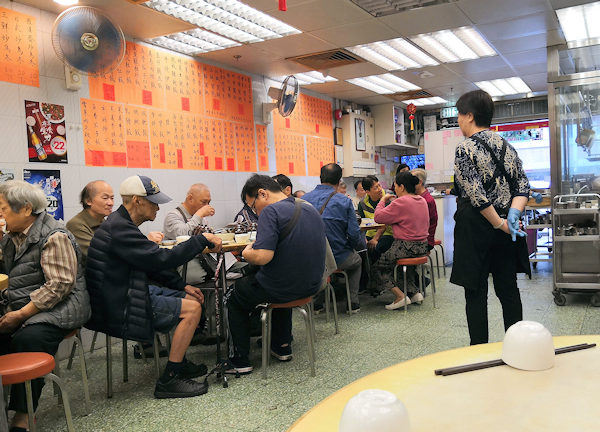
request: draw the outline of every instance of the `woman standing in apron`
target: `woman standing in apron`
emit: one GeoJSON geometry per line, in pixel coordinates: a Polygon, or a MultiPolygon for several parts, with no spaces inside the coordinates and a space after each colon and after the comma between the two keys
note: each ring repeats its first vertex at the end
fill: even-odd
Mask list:
{"type": "Polygon", "coordinates": [[[522,306],[515,275],[521,272],[530,273],[525,234],[520,225],[520,217],[528,200],[529,184],[516,150],[501,137],[489,129],[493,115],[494,107],[492,99],[486,92],[479,90],[463,94],[457,102],[459,126],[466,139],[457,146],[455,156],[455,188],[458,196],[455,216],[454,247],[454,261],[450,282],[465,287],[466,313],[471,345],[488,342],[488,316],[487,312],[488,276],[492,274],[495,292],[502,305],[505,330],[518,321],[522,320],[522,306]]]}

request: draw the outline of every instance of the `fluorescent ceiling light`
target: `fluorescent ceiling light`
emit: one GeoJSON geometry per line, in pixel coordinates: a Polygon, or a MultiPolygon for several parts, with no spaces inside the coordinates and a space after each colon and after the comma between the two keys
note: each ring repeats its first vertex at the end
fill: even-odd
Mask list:
{"type": "Polygon", "coordinates": [[[251,43],[277,38],[302,32],[272,17],[246,5],[236,0],[151,0],[144,4],[145,6],[195,25],[202,28],[242,43],[251,43]]]}
{"type": "Polygon", "coordinates": [[[379,94],[388,94],[399,93],[411,90],[417,90],[419,87],[392,74],[386,72],[386,74],[363,77],[346,80],[347,82],[367,89],[379,94]]]}
{"type": "Polygon", "coordinates": [[[403,101],[401,101],[407,105],[408,105],[412,103],[416,106],[421,106],[432,105],[448,103],[446,102],[448,101],[440,97],[432,97],[430,98],[423,98],[403,101]]]}
{"type": "Polygon", "coordinates": [[[439,63],[406,40],[401,38],[355,46],[346,49],[353,53],[387,70],[403,70],[411,68],[417,68],[425,66],[429,66],[438,65],[439,63]]]}
{"type": "Polygon", "coordinates": [[[490,81],[486,81],[474,82],[478,87],[485,91],[493,97],[504,96],[524,93],[528,93],[532,91],[522,79],[518,77],[511,77],[513,78],[502,79],[498,79],[490,81]]]}
{"type": "Polygon", "coordinates": [[[55,3],[65,6],[71,6],[76,4],[80,1],[78,0],[54,0],[55,3]]]}
{"type": "Polygon", "coordinates": [[[600,18],[600,1],[588,4],[561,9],[556,11],[559,21],[567,42],[584,41],[596,38],[600,38],[600,27],[597,25],[600,18]]]}
{"type": "Polygon", "coordinates": [[[185,54],[190,56],[194,56],[202,53],[207,52],[199,48],[186,43],[163,36],[151,39],[146,40],[146,42],[168,49],[174,51],[185,54]]]}
{"type": "MultiPolygon", "coordinates": [[[[338,81],[337,79],[331,76],[327,76],[317,71],[309,71],[311,72],[293,74],[298,81],[299,85],[303,86],[313,84],[318,84],[328,82],[338,81]]],[[[283,82],[286,76],[272,78],[279,82],[283,82]]]]}
{"type": "Polygon", "coordinates": [[[482,57],[498,55],[495,51],[483,38],[478,32],[471,27],[459,27],[461,28],[450,30],[444,30],[433,33],[421,34],[411,38],[412,41],[441,62],[445,63],[476,59],[482,57]]]}

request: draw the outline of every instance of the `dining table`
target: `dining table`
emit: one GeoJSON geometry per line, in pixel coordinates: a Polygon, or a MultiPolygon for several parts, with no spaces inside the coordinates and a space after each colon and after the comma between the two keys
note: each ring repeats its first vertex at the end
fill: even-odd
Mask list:
{"type": "MultiPolygon", "coordinates": [[[[540,371],[524,371],[505,365],[446,376],[436,375],[435,370],[501,358],[502,342],[496,342],[453,349],[423,356],[396,364],[358,379],[330,395],[303,415],[289,428],[287,432],[337,432],[344,407],[353,396],[366,389],[381,389],[393,393],[406,407],[411,425],[411,432],[484,432],[595,431],[600,429],[598,417],[600,370],[600,350],[598,346],[555,356],[555,363],[552,368],[540,371]]],[[[553,338],[555,348],[587,343],[600,345],[600,335],[577,335],[573,336],[558,336],[553,338]]]]}

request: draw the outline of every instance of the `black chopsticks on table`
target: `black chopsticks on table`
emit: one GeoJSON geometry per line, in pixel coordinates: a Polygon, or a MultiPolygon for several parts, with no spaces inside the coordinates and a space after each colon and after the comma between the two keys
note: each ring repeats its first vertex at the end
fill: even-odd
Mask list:
{"type": "MultiPolygon", "coordinates": [[[[435,370],[435,375],[447,376],[482,369],[505,365],[504,361],[500,359],[499,359],[476,363],[453,367],[435,370]]],[[[584,343],[575,345],[558,348],[555,349],[555,355],[591,348],[596,347],[596,343],[591,344],[584,343]]]]}

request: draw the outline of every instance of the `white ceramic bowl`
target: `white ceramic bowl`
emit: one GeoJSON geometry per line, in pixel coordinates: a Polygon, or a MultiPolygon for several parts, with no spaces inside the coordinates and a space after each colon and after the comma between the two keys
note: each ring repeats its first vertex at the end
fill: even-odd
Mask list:
{"type": "Polygon", "coordinates": [[[339,432],[410,432],[410,424],[407,411],[404,405],[394,394],[387,391],[376,389],[369,389],[359,393],[349,400],[344,409],[341,418],[339,426],[339,432]]]}
{"type": "Polygon", "coordinates": [[[242,234],[235,234],[234,239],[235,237],[235,242],[239,244],[244,244],[249,242],[250,240],[250,233],[246,233],[242,234]]]}
{"type": "Polygon", "coordinates": [[[553,367],[555,358],[555,350],[551,333],[542,324],[532,321],[519,321],[511,326],[506,332],[503,343],[502,360],[507,364],[518,369],[533,371],[545,370],[553,367]]]}
{"type": "Polygon", "coordinates": [[[234,234],[232,233],[220,233],[215,235],[220,238],[224,241],[233,241],[234,239],[234,234]]]}
{"type": "Polygon", "coordinates": [[[181,236],[177,236],[176,239],[176,243],[178,244],[186,241],[190,239],[190,236],[188,235],[183,235],[181,236]]]}

